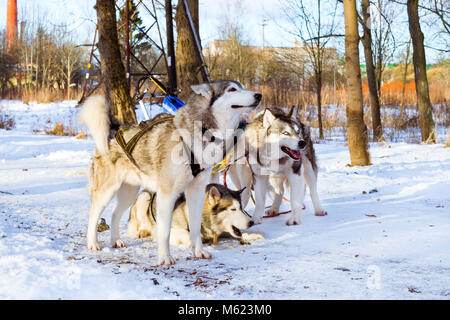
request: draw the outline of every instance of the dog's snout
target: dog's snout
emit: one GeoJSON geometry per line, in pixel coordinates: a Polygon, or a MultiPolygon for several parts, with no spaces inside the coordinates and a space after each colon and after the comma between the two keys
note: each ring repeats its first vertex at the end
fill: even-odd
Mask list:
{"type": "Polygon", "coordinates": [[[260,102],[262,98],[262,94],[258,93],[256,93],[255,92],[254,97],[256,101],[260,102]]]}
{"type": "Polygon", "coordinates": [[[248,229],[249,228],[254,225],[254,222],[253,221],[249,221],[248,225],[248,229]]]}
{"type": "Polygon", "coordinates": [[[300,140],[298,144],[299,148],[302,149],[307,146],[305,145],[307,144],[305,140],[300,140]]]}

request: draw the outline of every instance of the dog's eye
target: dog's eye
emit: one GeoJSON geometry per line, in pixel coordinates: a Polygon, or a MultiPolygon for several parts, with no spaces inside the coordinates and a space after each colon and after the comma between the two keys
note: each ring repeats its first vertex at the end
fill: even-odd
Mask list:
{"type": "Polygon", "coordinates": [[[237,211],[237,209],[236,208],[232,208],[231,211],[237,211]]]}
{"type": "Polygon", "coordinates": [[[282,135],[290,135],[290,133],[286,131],[282,133],[284,134],[282,135]]]}
{"type": "Polygon", "coordinates": [[[232,92],[237,91],[237,89],[233,87],[229,89],[228,88],[228,92],[232,92]]]}

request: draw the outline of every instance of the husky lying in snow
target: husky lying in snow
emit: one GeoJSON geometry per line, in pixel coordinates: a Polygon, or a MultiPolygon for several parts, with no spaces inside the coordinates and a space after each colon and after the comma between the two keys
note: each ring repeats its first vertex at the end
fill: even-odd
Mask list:
{"type": "MultiPolygon", "coordinates": [[[[263,234],[241,232],[252,226],[253,223],[248,215],[242,210],[240,195],[243,190],[239,191],[233,191],[222,185],[216,184],[209,184],[206,189],[206,198],[204,204],[202,218],[201,235],[203,242],[213,242],[214,238],[230,236],[239,240],[244,244],[250,243],[249,241],[263,238],[263,234]]],[[[155,194],[145,190],[139,194],[138,198],[131,208],[128,227],[128,232],[130,236],[134,236],[140,238],[151,236],[154,240],[157,239],[155,232],[156,228],[155,220],[158,221],[158,214],[156,211],[156,203],[153,198],[158,198],[155,194]],[[149,210],[152,204],[153,211],[149,210]]],[[[183,193],[178,199],[175,204],[171,229],[170,244],[181,244],[189,247],[191,243],[189,236],[188,213],[185,197],[183,193]]]]}
{"type": "MultiPolygon", "coordinates": [[[[110,139],[111,123],[109,119],[109,107],[103,97],[91,97],[86,101],[80,115],[81,122],[87,126],[95,141],[95,149],[89,172],[89,189],[92,199],[87,234],[87,245],[89,250],[99,250],[97,235],[97,222],[109,202],[117,194],[117,203],[112,213],[111,232],[111,243],[114,248],[126,246],[120,238],[119,225],[122,214],[133,204],[141,187],[157,193],[156,208],[159,217],[157,226],[158,264],[172,264],[176,261],[171,257],[169,249],[170,227],[173,208],[179,195],[184,192],[189,213],[189,228],[194,256],[200,258],[211,258],[210,254],[203,250],[200,231],[205,192],[205,188],[209,181],[213,165],[222,159],[222,154],[217,158],[204,160],[203,147],[218,143],[228,144],[233,138],[233,130],[237,128],[241,114],[253,110],[261,100],[261,94],[246,90],[239,82],[221,80],[208,83],[191,86],[193,92],[184,107],[178,110],[172,120],[158,123],[143,135],[136,144],[131,159],[115,139],[110,139]],[[205,132],[212,133],[209,139],[205,138],[205,132]]],[[[124,128],[123,139],[128,143],[140,130],[138,126],[124,128]]]]}
{"type": "Polygon", "coordinates": [[[317,194],[316,182],[317,176],[317,169],[314,151],[307,129],[301,122],[277,109],[265,109],[262,113],[258,114],[245,129],[245,136],[240,136],[240,143],[245,143],[245,149],[246,163],[232,165],[229,171],[232,182],[238,188],[247,187],[243,194],[243,201],[244,207],[248,202],[251,188],[254,184],[255,196],[255,211],[252,219],[256,224],[261,223],[265,208],[266,194],[269,190],[274,199],[274,203],[268,213],[274,214],[278,212],[284,190],[283,185],[286,178],[290,186],[290,198],[292,212],[285,224],[292,225],[300,223],[300,214],[303,206],[305,190],[305,177],[310,189],[316,215],[326,215],[321,206],[317,194]]]}

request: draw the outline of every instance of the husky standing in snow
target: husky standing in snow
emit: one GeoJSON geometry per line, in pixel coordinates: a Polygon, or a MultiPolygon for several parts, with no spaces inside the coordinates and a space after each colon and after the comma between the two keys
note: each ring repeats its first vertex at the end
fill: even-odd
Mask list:
{"type": "MultiPolygon", "coordinates": [[[[306,143],[306,147],[302,149],[302,156],[301,163],[303,167],[302,171],[307,185],[309,189],[316,217],[317,216],[322,216],[327,215],[327,212],[322,208],[317,190],[317,185],[318,167],[314,148],[310,133],[310,128],[302,123],[297,113],[298,107],[293,107],[289,114],[290,118],[294,115],[293,119],[296,121],[300,129],[300,135],[306,143]]],[[[273,200],[272,206],[267,212],[268,215],[278,214],[284,192],[284,182],[286,181],[286,177],[273,175],[269,177],[268,193],[273,200]]]]}
{"type": "MultiPolygon", "coordinates": [[[[170,256],[169,245],[172,211],[179,195],[184,192],[189,215],[189,224],[190,236],[194,257],[210,259],[211,255],[203,250],[201,238],[201,218],[205,196],[205,188],[209,181],[213,165],[223,158],[205,159],[203,148],[211,145],[228,143],[233,136],[233,131],[238,126],[240,115],[255,108],[261,100],[261,94],[246,90],[239,82],[220,80],[207,84],[192,85],[193,92],[184,106],[178,110],[173,118],[163,121],[157,121],[150,130],[146,131],[136,143],[131,155],[126,153],[115,139],[110,139],[109,107],[103,97],[92,97],[86,101],[80,115],[81,122],[87,126],[95,141],[95,149],[89,172],[89,189],[92,199],[87,234],[87,245],[89,250],[99,250],[96,227],[101,214],[113,197],[117,194],[117,202],[112,214],[111,229],[111,243],[113,247],[124,247],[119,232],[119,222],[124,211],[133,204],[141,187],[157,193],[156,208],[158,219],[156,229],[158,248],[158,264],[172,264],[176,261],[170,256]]],[[[129,142],[140,130],[139,126],[132,126],[123,130],[123,140],[129,142]]]]}
{"type": "Polygon", "coordinates": [[[292,225],[300,223],[300,214],[303,206],[305,191],[305,178],[310,188],[315,208],[316,215],[326,215],[318,201],[316,184],[317,172],[314,150],[306,127],[297,120],[277,109],[266,109],[258,115],[254,119],[245,129],[245,136],[241,136],[240,139],[245,139],[245,150],[247,163],[233,165],[229,171],[232,182],[238,188],[247,187],[243,194],[243,204],[246,205],[249,199],[252,185],[254,185],[255,195],[255,210],[252,220],[257,224],[261,223],[265,210],[266,192],[270,192],[274,199],[274,203],[269,213],[274,214],[278,212],[284,190],[283,185],[286,178],[290,186],[291,208],[292,212],[285,224],[292,225]]]}
{"type": "MultiPolygon", "coordinates": [[[[238,239],[243,243],[249,243],[249,241],[263,238],[263,234],[242,232],[251,227],[253,223],[250,218],[243,210],[240,196],[243,190],[237,191],[233,191],[222,185],[218,184],[209,184],[206,188],[206,196],[204,204],[202,218],[201,235],[203,242],[214,242],[217,238],[229,236],[238,239]]],[[[128,226],[128,232],[130,236],[134,236],[138,238],[151,237],[156,241],[156,221],[158,221],[158,213],[156,212],[155,199],[157,195],[146,190],[139,194],[136,201],[131,208],[128,226]]],[[[170,244],[181,244],[187,246],[191,246],[191,242],[189,237],[188,210],[184,193],[177,200],[174,207],[170,238],[170,244]]]]}

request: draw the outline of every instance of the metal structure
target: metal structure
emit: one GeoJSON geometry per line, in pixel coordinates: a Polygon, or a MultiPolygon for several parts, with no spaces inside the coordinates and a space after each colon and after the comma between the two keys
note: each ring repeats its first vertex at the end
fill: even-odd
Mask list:
{"type": "MultiPolygon", "coordinates": [[[[124,35],[124,43],[121,43],[124,55],[126,74],[130,91],[132,88],[132,84],[135,83],[135,92],[134,97],[137,101],[143,97],[139,92],[148,79],[153,83],[151,93],[146,94],[146,97],[155,97],[176,96],[177,92],[177,86],[173,28],[173,13],[172,5],[170,0],[165,0],[164,4],[157,0],[134,0],[135,7],[130,10],[129,0],[116,0],[115,6],[118,13],[123,15],[121,22],[117,27],[119,35],[124,35]],[[135,54],[135,49],[144,42],[149,44],[155,55],[154,61],[146,62],[135,54]],[[167,49],[167,54],[163,41],[157,10],[165,10],[167,49]],[[134,19],[138,13],[145,14],[147,27],[140,26],[134,19]],[[132,36],[133,31],[138,31],[140,35],[140,39],[133,39],[132,36]],[[165,65],[161,69],[161,63],[165,65]],[[156,70],[159,65],[160,71],[156,70]],[[162,83],[167,82],[167,86],[162,83]]],[[[87,97],[93,93],[101,84],[100,58],[96,44],[98,30],[96,27],[93,43],[88,47],[91,47],[90,56],[83,87],[83,91],[80,103],[87,97]],[[97,64],[97,68],[92,67],[97,64]]]]}

